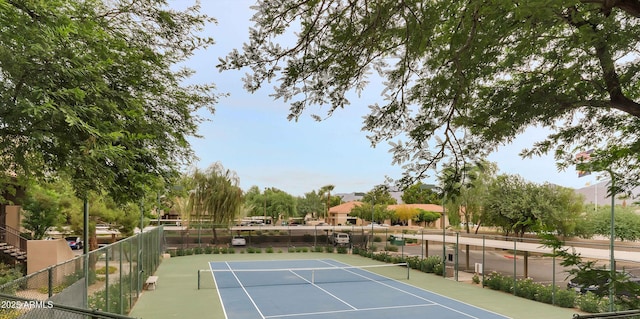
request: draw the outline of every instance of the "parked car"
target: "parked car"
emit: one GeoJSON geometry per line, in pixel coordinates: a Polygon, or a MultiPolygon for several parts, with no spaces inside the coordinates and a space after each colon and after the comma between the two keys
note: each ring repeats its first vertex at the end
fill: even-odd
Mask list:
{"type": "MultiPolygon", "coordinates": [[[[606,283],[609,282],[609,276],[610,278],[609,270],[599,270],[593,270],[589,275],[580,277],[581,278],[575,277],[568,282],[567,287],[581,293],[591,292],[600,296],[606,296],[609,292],[606,283]]],[[[638,296],[640,292],[640,278],[630,273],[619,270],[617,276],[622,279],[616,289],[616,295],[633,296],[638,296]]]]}
{"type": "Polygon", "coordinates": [[[335,246],[340,245],[340,246],[344,246],[349,245],[350,241],[350,235],[346,233],[342,233],[334,232],[329,238],[329,242],[335,246]]]}
{"type": "Polygon", "coordinates": [[[70,237],[65,237],[65,239],[72,250],[81,249],[83,248],[83,242],[81,237],[75,236],[68,236],[70,237]]]}
{"type": "Polygon", "coordinates": [[[234,236],[231,241],[231,245],[234,246],[245,246],[246,244],[246,239],[242,236],[234,236]]]}

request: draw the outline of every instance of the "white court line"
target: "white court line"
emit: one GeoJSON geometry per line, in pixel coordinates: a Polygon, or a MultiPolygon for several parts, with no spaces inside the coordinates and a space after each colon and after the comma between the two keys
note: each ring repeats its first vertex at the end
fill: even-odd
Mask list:
{"type": "MultiPolygon", "coordinates": [[[[355,274],[371,281],[387,287],[392,288],[399,291],[423,300],[450,310],[458,313],[470,318],[481,319],[471,315],[467,313],[444,305],[423,297],[417,295],[404,290],[397,287],[392,286],[380,281],[375,280],[369,277],[354,272],[349,270],[345,270],[355,274]]],[[[374,273],[367,270],[363,270],[375,275],[390,279],[390,280],[397,281],[390,278],[374,273]]],[[[333,266],[339,268],[339,267],[323,260],[320,260],[323,262],[333,266]]],[[[452,300],[454,299],[448,298],[452,300]]]]}
{"type": "Polygon", "coordinates": [[[333,294],[325,289],[321,287],[301,276],[293,271],[290,272],[317,288],[336,299],[354,310],[357,310],[357,308],[343,300],[333,294]]]}
{"type": "Polygon", "coordinates": [[[241,282],[233,270],[228,263],[228,262],[225,261],[225,263],[237,281],[240,286],[247,296],[260,316],[264,319],[265,317],[263,313],[262,313],[257,305],[246,289],[242,284],[241,282]]]}
{"type": "Polygon", "coordinates": [[[303,316],[320,315],[338,313],[343,313],[363,311],[377,310],[396,309],[406,308],[427,307],[438,306],[438,304],[435,303],[431,304],[427,304],[411,305],[399,306],[381,307],[354,309],[338,310],[321,312],[299,313],[294,314],[276,315],[264,317],[267,318],[280,318],[298,316],[303,316]]]}
{"type": "MultiPolygon", "coordinates": [[[[208,262],[211,273],[212,278],[214,282],[215,287],[217,291],[220,291],[216,280],[214,274],[212,264],[211,262],[208,262]]],[[[224,306],[222,306],[222,308],[225,318],[228,319],[228,316],[226,310],[224,306]]],[[[224,303],[222,299],[222,294],[218,293],[218,295],[220,302],[221,305],[224,305],[224,303]]]]}

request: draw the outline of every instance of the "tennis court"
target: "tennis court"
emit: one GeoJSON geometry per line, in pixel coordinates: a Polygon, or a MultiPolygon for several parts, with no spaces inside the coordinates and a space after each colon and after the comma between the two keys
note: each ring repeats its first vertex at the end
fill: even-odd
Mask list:
{"type": "Polygon", "coordinates": [[[451,319],[474,318],[482,319],[509,318],[411,285],[407,279],[409,272],[406,266],[394,265],[361,266],[355,267],[330,259],[307,259],[303,260],[234,261],[209,262],[209,274],[203,273],[199,283],[204,288],[215,288],[223,306],[225,315],[227,319],[306,318],[310,319],[321,318],[333,319],[342,318],[368,319],[389,318],[436,318],[451,319]]]}

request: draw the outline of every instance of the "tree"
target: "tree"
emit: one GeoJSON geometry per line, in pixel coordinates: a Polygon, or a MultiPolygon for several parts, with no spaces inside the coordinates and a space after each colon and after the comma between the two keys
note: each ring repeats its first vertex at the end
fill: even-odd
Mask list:
{"type": "Polygon", "coordinates": [[[391,196],[390,190],[387,185],[377,185],[370,191],[365,194],[362,199],[362,202],[368,203],[372,203],[383,205],[393,205],[397,204],[397,200],[391,196]]]}
{"type": "Polygon", "coordinates": [[[486,225],[499,227],[507,234],[512,233],[522,236],[527,232],[552,232],[565,236],[573,234],[579,214],[583,212],[583,198],[577,194],[571,189],[549,184],[539,185],[526,181],[517,175],[503,175],[498,176],[489,184],[482,218],[486,225]]]}
{"type": "Polygon", "coordinates": [[[227,225],[234,221],[238,215],[243,202],[242,195],[242,191],[239,186],[239,179],[233,171],[226,169],[219,163],[215,163],[204,170],[195,169],[191,175],[191,180],[187,187],[189,194],[187,206],[190,218],[199,223],[204,220],[210,222],[212,229],[215,243],[217,243],[217,236],[216,227],[222,225],[227,225]]]}
{"type": "Polygon", "coordinates": [[[371,222],[376,222],[381,223],[388,219],[392,219],[394,216],[394,212],[387,209],[387,205],[381,204],[375,204],[372,209],[372,204],[369,202],[362,202],[362,204],[354,206],[348,216],[359,218],[363,220],[368,220],[371,222]]]}
{"type": "Polygon", "coordinates": [[[486,225],[500,227],[506,234],[513,233],[522,236],[527,232],[537,225],[537,218],[533,212],[532,195],[533,185],[517,175],[508,175],[505,174],[497,176],[495,180],[489,187],[485,210],[483,217],[486,225]]]}
{"type": "Polygon", "coordinates": [[[333,185],[328,184],[330,185],[326,185],[320,188],[319,192],[321,195],[322,196],[326,198],[326,211],[323,213],[327,213],[328,216],[328,212],[331,206],[330,200],[331,198],[331,191],[336,187],[333,185]]]}
{"type": "Polygon", "coordinates": [[[425,184],[420,182],[406,188],[401,196],[402,200],[405,204],[428,204],[430,203],[439,204],[440,200],[438,199],[438,195],[432,188],[425,184]]]}
{"type": "Polygon", "coordinates": [[[297,210],[300,215],[303,216],[310,214],[314,217],[319,216],[319,213],[323,211],[322,199],[319,193],[318,194],[315,190],[304,194],[304,197],[298,197],[296,201],[297,203],[297,210]]]}
{"type": "Polygon", "coordinates": [[[396,219],[396,222],[400,222],[403,225],[407,225],[408,220],[414,220],[420,214],[420,210],[416,208],[413,208],[407,205],[399,205],[394,211],[394,219],[396,219]]]}
{"type": "Polygon", "coordinates": [[[197,35],[213,19],[199,13],[197,5],[182,11],[170,9],[163,0],[124,1],[82,0],[53,0],[49,1],[0,1],[0,79],[0,149],[3,159],[0,163],[0,173],[12,172],[20,176],[43,180],[55,175],[67,176],[79,197],[84,198],[92,191],[98,192],[105,190],[116,202],[138,201],[160,177],[168,180],[178,175],[178,171],[194,157],[187,138],[196,135],[201,118],[194,113],[204,107],[211,109],[217,98],[212,85],[190,86],[183,85],[193,71],[176,67],[196,51],[211,44],[213,39],[197,35]]]}
{"type": "Polygon", "coordinates": [[[22,207],[25,215],[21,225],[32,233],[31,239],[42,240],[46,235],[46,231],[62,222],[62,215],[60,214],[59,195],[51,190],[34,185],[28,190],[26,199],[22,207]]]}
{"type": "MultiPolygon", "coordinates": [[[[217,65],[220,70],[251,68],[244,81],[249,92],[257,91],[265,82],[278,80],[272,96],[291,103],[289,119],[297,119],[312,104],[329,104],[328,115],[350,103],[346,93],[353,91],[360,95],[376,75],[382,78],[384,102],[370,106],[371,111],[363,123],[373,144],[391,140],[395,163],[405,163],[405,174],[400,183],[407,184],[425,174],[447,155],[462,159],[485,156],[499,145],[510,141],[528,127],[535,125],[551,129],[551,135],[522,152],[523,156],[532,156],[552,151],[562,169],[574,163],[573,152],[576,147],[600,150],[613,156],[607,166],[620,172],[628,186],[638,185],[640,124],[640,79],[637,75],[640,64],[636,51],[639,44],[640,22],[640,3],[632,1],[579,0],[551,1],[533,0],[529,1],[503,0],[478,1],[418,0],[401,1],[339,0],[304,2],[293,0],[274,1],[262,0],[257,3],[249,40],[241,51],[233,50],[217,65]]],[[[326,116],[312,114],[318,121],[326,116]]]]}
{"type": "MultiPolygon", "coordinates": [[[[615,218],[614,227],[616,238],[622,241],[637,241],[640,237],[640,216],[635,211],[638,207],[628,207],[616,206],[614,218],[615,218]]],[[[586,218],[587,222],[591,227],[592,233],[610,238],[611,232],[611,206],[601,206],[598,211],[587,214],[586,218]]]]}
{"type": "Polygon", "coordinates": [[[426,211],[421,209],[418,209],[419,214],[415,217],[414,221],[418,223],[425,223],[425,226],[429,225],[429,226],[433,225],[434,222],[441,218],[441,213],[439,212],[426,211]]]}
{"type": "Polygon", "coordinates": [[[279,189],[271,187],[265,190],[264,194],[266,202],[267,216],[271,216],[275,220],[282,219],[288,222],[289,217],[299,217],[296,208],[296,199],[291,195],[279,189]]]}

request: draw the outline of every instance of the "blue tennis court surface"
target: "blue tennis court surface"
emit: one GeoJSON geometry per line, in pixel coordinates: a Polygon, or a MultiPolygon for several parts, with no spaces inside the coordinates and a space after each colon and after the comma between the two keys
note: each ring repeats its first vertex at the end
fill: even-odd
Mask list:
{"type": "Polygon", "coordinates": [[[329,259],[320,260],[301,260],[213,262],[209,264],[227,319],[303,318],[308,319],[330,319],[347,318],[351,319],[412,318],[460,319],[465,318],[492,319],[507,317],[440,295],[418,288],[399,280],[408,271],[396,265],[390,272],[399,274],[389,276],[387,271],[384,276],[374,273],[376,268],[354,267],[329,259]]]}

